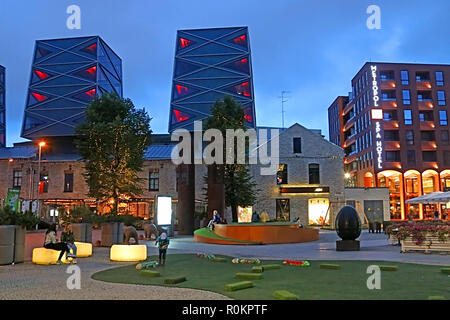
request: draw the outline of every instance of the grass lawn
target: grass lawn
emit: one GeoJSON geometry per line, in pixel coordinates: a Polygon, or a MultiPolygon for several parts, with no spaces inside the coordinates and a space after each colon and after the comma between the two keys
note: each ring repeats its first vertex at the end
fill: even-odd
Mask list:
{"type": "MultiPolygon", "coordinates": [[[[233,292],[229,292],[224,289],[225,284],[242,281],[234,278],[236,272],[251,272],[252,264],[231,264],[231,257],[227,257],[227,262],[213,262],[203,258],[199,258],[191,254],[167,255],[166,266],[161,266],[150,270],[158,270],[162,276],[158,278],[143,277],[135,268],[135,264],[114,268],[96,273],[91,278],[108,282],[134,284],[169,286],[192,288],[216,292],[237,299],[273,299],[272,292],[276,290],[287,290],[303,299],[425,299],[429,296],[444,296],[446,300],[450,298],[450,287],[448,275],[440,272],[441,266],[369,261],[310,261],[311,267],[300,267],[283,265],[281,269],[263,271],[263,280],[253,280],[255,287],[233,292]],[[366,281],[369,276],[366,272],[367,266],[374,265],[395,265],[399,267],[399,271],[381,271],[381,290],[367,290],[366,281]],[[174,285],[164,285],[164,277],[186,276],[187,281],[174,285]],[[321,263],[340,264],[340,270],[319,269],[321,263]]],[[[282,264],[282,261],[263,261],[262,265],[267,264],[282,264]]],[[[158,260],[154,255],[147,260],[158,260]]]]}

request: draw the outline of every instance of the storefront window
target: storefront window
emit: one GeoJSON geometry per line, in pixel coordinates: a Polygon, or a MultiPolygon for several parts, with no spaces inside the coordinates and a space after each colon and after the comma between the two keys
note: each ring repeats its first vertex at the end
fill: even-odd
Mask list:
{"type": "Polygon", "coordinates": [[[401,175],[398,171],[386,170],[378,173],[378,187],[389,187],[389,198],[391,219],[398,220],[402,219],[401,193],[402,186],[401,175]]]}

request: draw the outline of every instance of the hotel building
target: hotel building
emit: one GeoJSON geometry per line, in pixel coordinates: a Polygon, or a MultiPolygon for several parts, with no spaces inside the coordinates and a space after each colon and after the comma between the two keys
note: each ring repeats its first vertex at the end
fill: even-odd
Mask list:
{"type": "Polygon", "coordinates": [[[408,220],[411,214],[414,219],[432,219],[434,210],[442,211],[447,210],[445,205],[414,205],[406,204],[406,200],[432,192],[450,190],[450,151],[447,97],[450,93],[450,65],[390,63],[366,62],[352,80],[352,91],[348,97],[338,97],[328,109],[330,141],[341,146],[345,152],[344,161],[347,187],[389,187],[391,220],[408,220]]]}

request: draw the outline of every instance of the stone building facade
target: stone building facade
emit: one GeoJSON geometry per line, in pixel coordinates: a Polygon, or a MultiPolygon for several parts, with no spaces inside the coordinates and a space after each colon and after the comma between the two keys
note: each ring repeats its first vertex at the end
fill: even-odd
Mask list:
{"type": "Polygon", "coordinates": [[[279,135],[279,168],[277,173],[273,175],[261,175],[262,165],[254,165],[251,170],[257,184],[261,190],[253,210],[260,214],[266,210],[271,220],[291,221],[297,219],[304,225],[320,224],[322,219],[326,220],[330,225],[334,224],[336,214],[345,203],[344,194],[344,175],[343,160],[344,154],[343,149],[331,143],[323,138],[320,133],[306,128],[296,123],[290,127],[281,131],[279,135]]]}

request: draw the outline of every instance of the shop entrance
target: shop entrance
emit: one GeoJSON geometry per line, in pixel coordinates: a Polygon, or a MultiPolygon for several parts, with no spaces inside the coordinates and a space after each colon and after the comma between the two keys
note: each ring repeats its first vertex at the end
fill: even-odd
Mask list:
{"type": "Polygon", "coordinates": [[[290,221],[290,199],[276,199],[276,220],[279,221],[290,221]]]}

